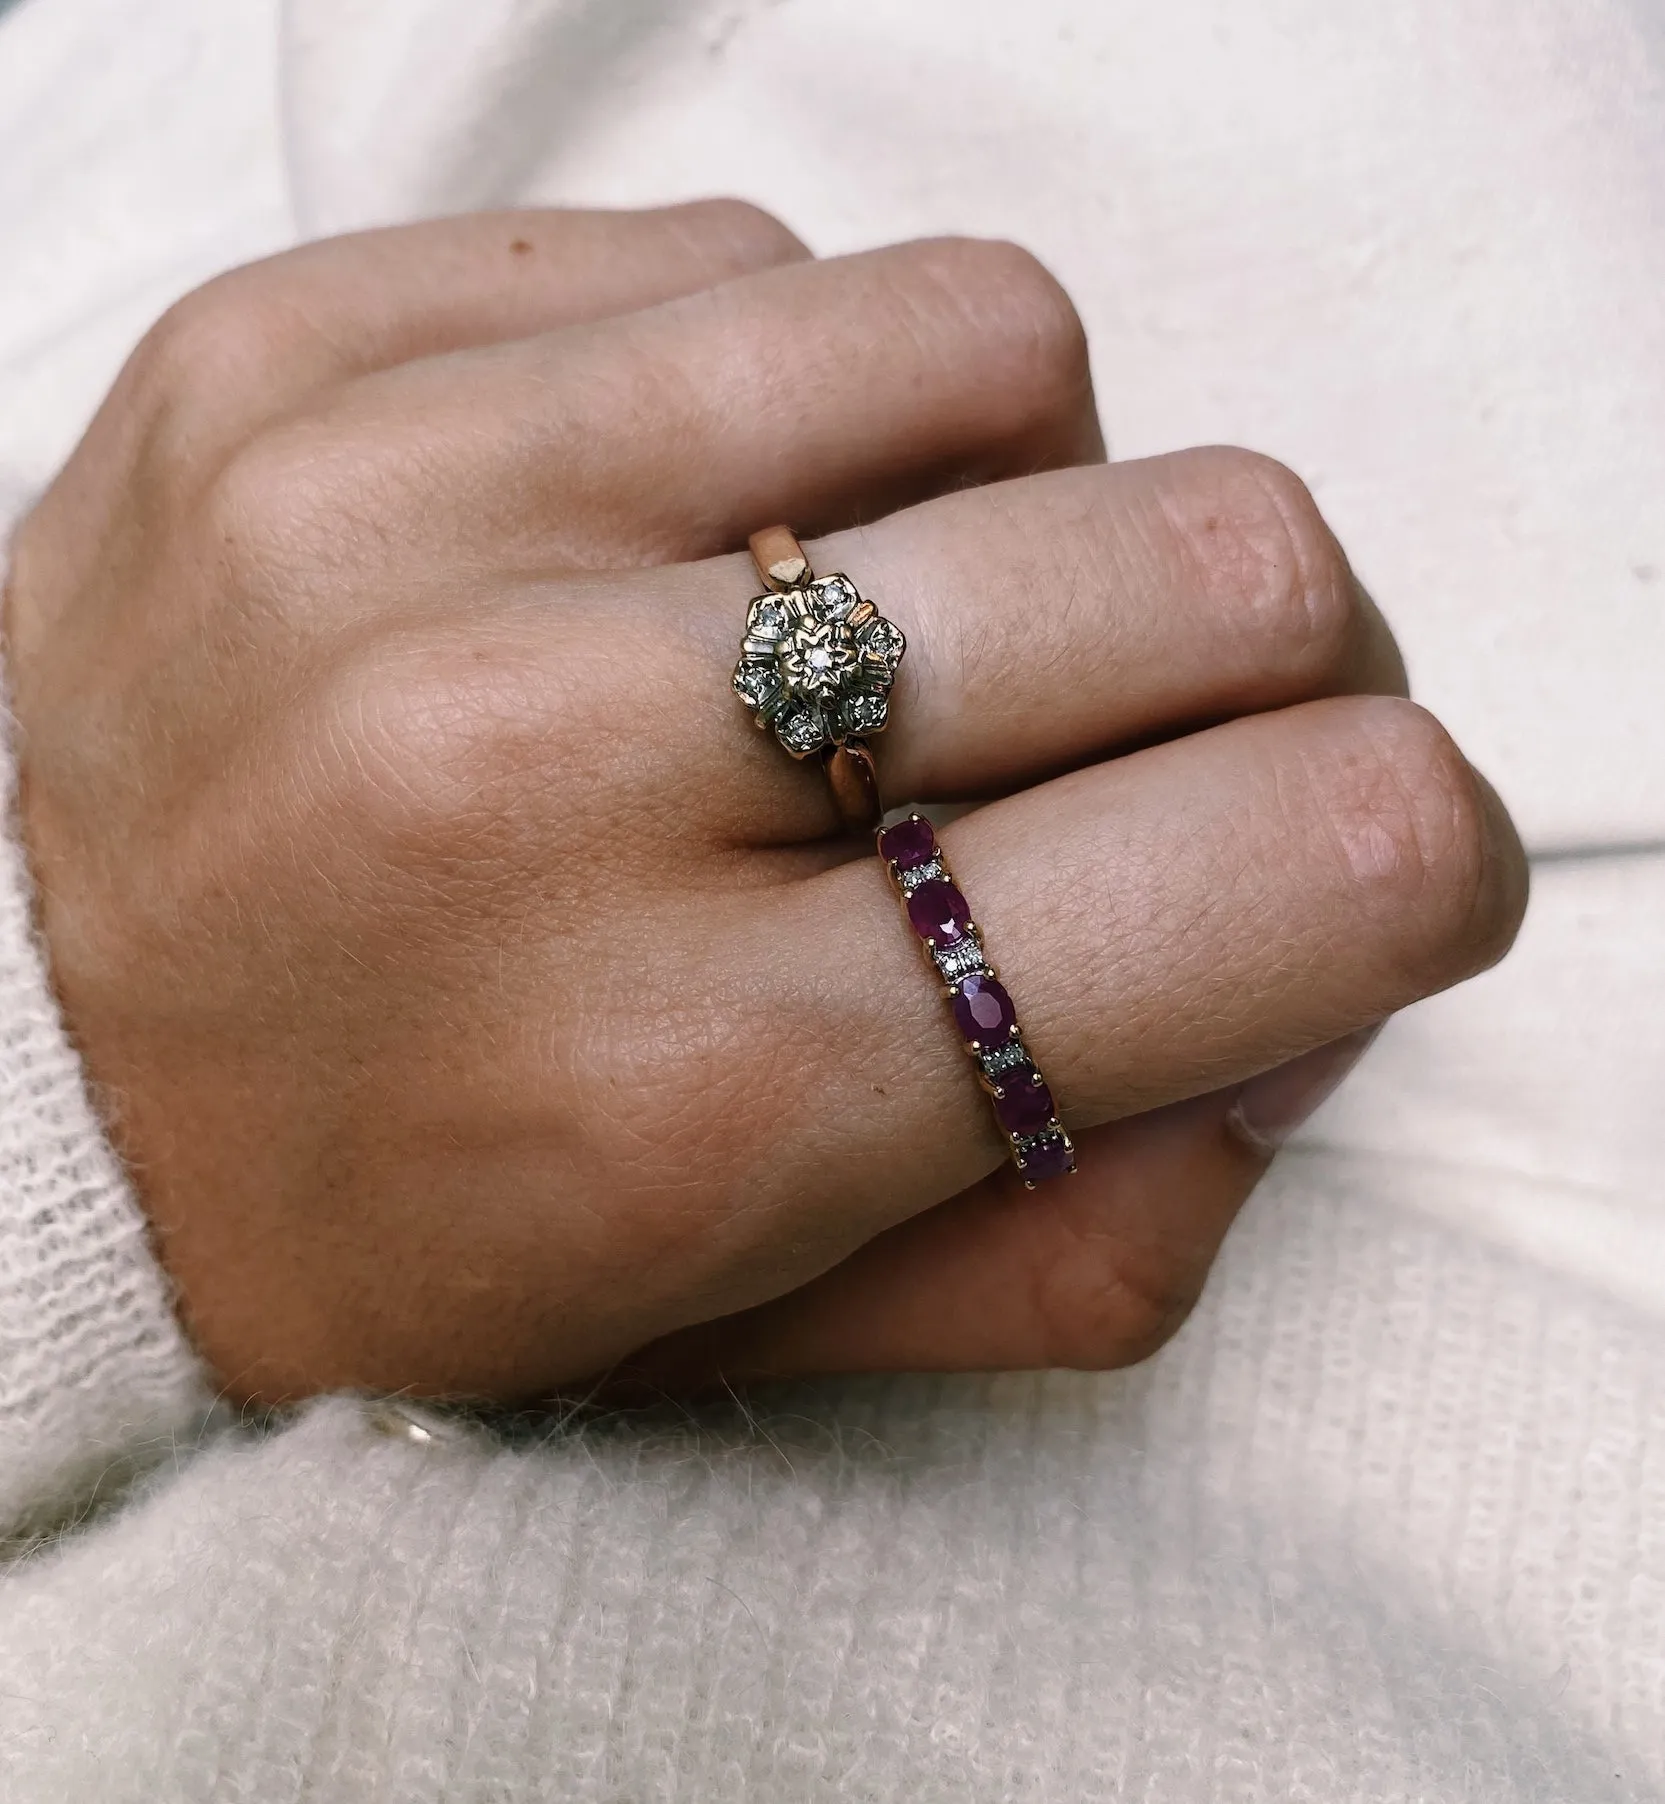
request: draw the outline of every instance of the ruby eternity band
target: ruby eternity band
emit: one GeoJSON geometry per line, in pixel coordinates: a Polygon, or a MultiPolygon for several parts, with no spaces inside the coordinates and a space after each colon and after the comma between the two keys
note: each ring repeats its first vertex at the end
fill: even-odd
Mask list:
{"type": "Polygon", "coordinates": [[[877,834],[878,851],[905,906],[908,921],[943,983],[961,1039],[991,1097],[995,1119],[1009,1143],[1013,1160],[1027,1187],[1075,1171],[1074,1146],[1058,1119],[1052,1094],[1022,1038],[1011,997],[988,960],[964,896],[953,879],[930,821],[915,813],[877,834]]]}

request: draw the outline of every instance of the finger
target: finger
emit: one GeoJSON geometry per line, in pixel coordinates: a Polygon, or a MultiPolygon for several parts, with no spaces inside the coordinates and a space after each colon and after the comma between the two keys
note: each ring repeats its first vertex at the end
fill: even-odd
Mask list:
{"type": "Polygon", "coordinates": [[[125,421],[130,433],[165,431],[176,454],[210,462],[261,424],[292,410],[321,388],[406,361],[551,331],[663,302],[771,265],[808,258],[808,251],[784,225],[746,202],[715,200],[639,212],[537,209],[489,212],[378,229],[310,243],[222,275],[184,297],[151,329],[123,372],[99,418],[112,437],[106,451],[102,429],[89,436],[93,454],[118,456],[115,427],[125,421]]]}
{"type": "Polygon", "coordinates": [[[1141,741],[1329,695],[1406,692],[1405,670],[1391,633],[1301,479],[1276,461],[1238,448],[1208,447],[1137,462],[1065,471],[936,501],[813,548],[823,568],[856,570],[908,633],[909,654],[898,677],[891,727],[874,745],[887,794],[948,800],[998,793],[1141,741]]]}
{"type": "Polygon", "coordinates": [[[1147,1357],[1175,1331],[1198,1299],[1224,1233],[1267,1165],[1267,1158],[1228,1130],[1235,1088],[1091,1130],[1078,1139],[1078,1176],[1028,1193],[1009,1168],[877,1236],[810,1283],[756,1307],[666,1335],[570,1393],[610,1406],[772,1379],[852,1372],[1010,1370],[1064,1367],[1105,1371],[1147,1357]]]}
{"type": "MultiPolygon", "coordinates": [[[[945,497],[813,547],[822,568],[847,568],[903,627],[908,640],[885,731],[872,742],[886,796],[930,800],[996,795],[1222,718],[1353,692],[1403,693],[1404,669],[1392,637],[1303,484],[1281,464],[1246,451],[1212,447],[1128,464],[1072,468],[945,497]]],[[[759,586],[749,560],[732,558],[641,574],[510,585],[458,611],[452,585],[440,582],[427,660],[442,687],[490,659],[523,702],[528,765],[555,832],[569,830],[575,811],[652,805],[686,841],[780,846],[813,840],[835,825],[833,799],[819,764],[789,759],[772,733],[759,733],[730,685],[748,595],[759,586]],[[558,723],[563,744],[584,744],[597,781],[584,797],[545,780],[538,746],[558,723]]],[[[390,597],[370,586],[355,606],[330,600],[330,627],[357,634],[360,610],[383,616],[396,635],[432,591],[411,580],[390,597]]],[[[242,532],[282,489],[257,467],[249,474],[242,532]]],[[[266,534],[245,556],[252,573],[280,562],[266,534]]],[[[335,557],[346,539],[329,518],[317,534],[335,557]]],[[[401,650],[392,680],[408,684],[413,660],[401,650]]],[[[410,754],[431,768],[435,751],[417,744],[410,754]]]]}
{"type": "MultiPolygon", "coordinates": [[[[1430,717],[1403,700],[1337,699],[1241,720],[1060,779],[959,819],[940,836],[1067,1126],[1080,1130],[1228,1085],[1368,1024],[1493,962],[1513,938],[1525,900],[1525,862],[1503,809],[1430,717]]],[[[752,1018],[769,1078],[725,1126],[740,1214],[731,1234],[758,1233],[752,1199],[764,1194],[802,1199],[790,1221],[801,1258],[824,1270],[879,1230],[984,1178],[1007,1154],[942,1001],[881,874],[865,859],[788,887],[754,913],[744,955],[744,997],[768,994],[780,1026],[752,1018]]]]}
{"type": "MultiPolygon", "coordinates": [[[[1070,469],[941,498],[808,547],[818,571],[844,571],[905,632],[908,648],[891,694],[890,725],[871,743],[886,797],[942,800],[995,795],[1148,740],[1235,716],[1343,693],[1405,693],[1405,670],[1392,636],[1302,482],[1282,465],[1246,450],[1207,448],[1136,462],[1070,469]]],[[[791,840],[827,829],[831,805],[818,769],[792,765],[770,735],[748,736],[740,708],[724,715],[711,704],[737,652],[750,572],[716,561],[676,580],[679,599],[662,604],[683,631],[699,630],[697,659],[685,656],[677,742],[688,770],[700,773],[700,804],[722,829],[791,840]]]]}
{"type": "Polygon", "coordinates": [[[805,531],[864,519],[945,488],[1100,456],[1083,328],[1063,291],[1032,257],[1008,245],[936,240],[824,262],[781,265],[645,311],[542,337],[404,365],[337,395],[299,439],[293,455],[344,458],[382,493],[403,494],[413,560],[430,559],[437,538],[449,552],[549,565],[628,566],[695,558],[735,548],[761,523],[788,518],[805,531]]]}
{"type": "Polygon", "coordinates": [[[1169,1338],[1196,1304],[1227,1229],[1273,1156],[1264,1131],[1243,1131],[1246,1093],[1286,1128],[1307,1116],[1343,1080],[1378,1031],[1373,1026],[1320,1048],[1253,1081],[1090,1130],[1079,1141],[1081,1168],[1075,1180],[1024,1193],[1015,1171],[1006,1166],[970,1190],[881,1234],[813,1282],[760,1306],[676,1332],[632,1354],[586,1390],[599,1401],[614,1402],[770,1379],[862,1371],[1110,1369],[1144,1358],[1169,1338]]]}

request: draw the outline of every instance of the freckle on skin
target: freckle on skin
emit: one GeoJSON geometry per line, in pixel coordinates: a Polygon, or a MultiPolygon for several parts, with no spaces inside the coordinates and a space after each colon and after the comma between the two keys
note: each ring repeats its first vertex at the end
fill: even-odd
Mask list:
{"type": "Polygon", "coordinates": [[[511,242],[509,248],[514,255],[526,255],[530,253],[533,247],[530,241],[523,238],[517,238],[511,242]]]}

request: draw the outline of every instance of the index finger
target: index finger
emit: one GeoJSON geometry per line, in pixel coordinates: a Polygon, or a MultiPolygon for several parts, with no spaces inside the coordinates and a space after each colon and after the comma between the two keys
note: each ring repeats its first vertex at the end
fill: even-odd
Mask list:
{"type": "Polygon", "coordinates": [[[291,411],[319,389],[415,359],[535,335],[648,307],[776,264],[809,259],[809,251],[782,223],[747,202],[715,199],[644,211],[534,209],[493,211],[382,228],[316,241],[225,273],[183,297],[150,330],[122,372],[83,451],[100,456],[122,427],[151,429],[158,415],[177,426],[172,448],[209,462],[268,420],[291,411]]]}

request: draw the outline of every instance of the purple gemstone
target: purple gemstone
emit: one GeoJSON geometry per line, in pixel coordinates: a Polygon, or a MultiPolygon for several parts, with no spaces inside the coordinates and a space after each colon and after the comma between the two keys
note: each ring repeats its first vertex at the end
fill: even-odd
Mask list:
{"type": "MultiPolygon", "coordinates": [[[[1051,1094],[1044,1082],[1038,1081],[1034,1066],[1022,1065],[1001,1073],[998,1079],[1002,1094],[994,1099],[996,1117],[1009,1134],[1022,1135],[1036,1133],[1052,1118],[1054,1105],[1051,1094]]],[[[1025,1176],[1033,1176],[1032,1172],[1026,1170],[1025,1176]]]]}
{"type": "Polygon", "coordinates": [[[898,823],[878,835],[878,847],[881,855],[895,866],[898,871],[905,871],[926,863],[936,855],[937,846],[933,828],[928,820],[915,816],[898,823]]]}
{"type": "Polygon", "coordinates": [[[1074,1169],[1073,1155],[1062,1138],[1048,1137],[1035,1142],[1023,1149],[1024,1162],[1021,1174],[1026,1183],[1036,1183],[1066,1174],[1074,1169]]]}
{"type": "Polygon", "coordinates": [[[945,880],[931,879],[919,885],[908,898],[907,907],[910,921],[920,938],[940,945],[952,945],[961,939],[971,923],[968,904],[957,886],[945,880]]]}
{"type": "Polygon", "coordinates": [[[1005,1043],[1015,1023],[1015,1012],[1011,999],[1001,983],[989,976],[974,973],[961,980],[951,1001],[955,1018],[966,1044],[989,1048],[1005,1043]]]}

